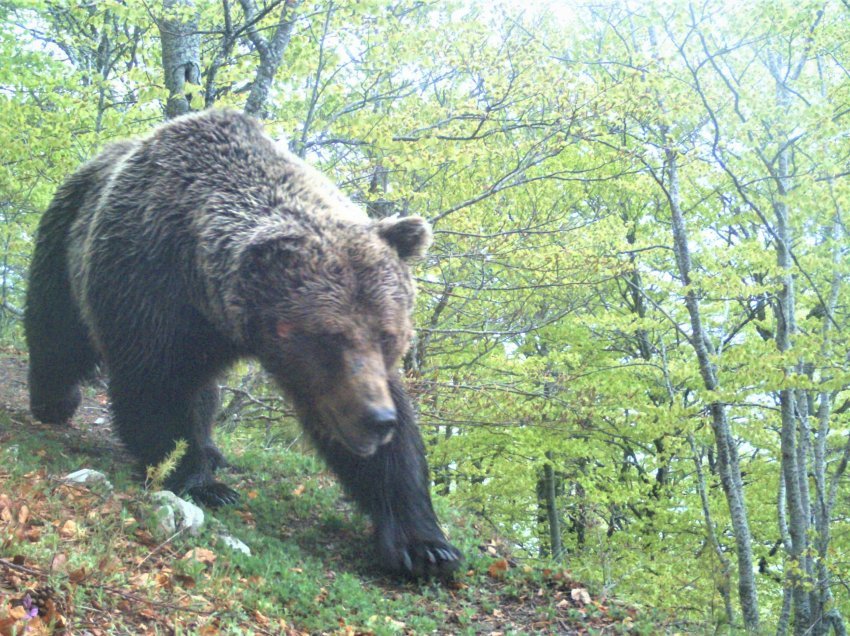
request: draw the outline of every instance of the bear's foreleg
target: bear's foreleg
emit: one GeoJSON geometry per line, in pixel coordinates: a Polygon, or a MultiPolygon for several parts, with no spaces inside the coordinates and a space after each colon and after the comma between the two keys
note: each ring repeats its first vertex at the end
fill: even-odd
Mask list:
{"type": "Polygon", "coordinates": [[[391,380],[390,387],[397,411],[398,425],[392,440],[379,448],[375,454],[365,459],[352,453],[339,443],[314,434],[320,451],[337,475],[346,491],[374,521],[378,551],[382,564],[388,570],[414,577],[447,576],[454,572],[462,562],[460,552],[449,543],[439,525],[430,496],[428,467],[423,443],[410,401],[399,380],[391,380]]]}
{"type": "Polygon", "coordinates": [[[187,450],[174,471],[166,480],[165,487],[179,494],[188,493],[198,502],[213,507],[235,503],[239,497],[235,491],[214,479],[213,472],[226,463],[220,452],[213,444],[210,435],[211,423],[218,403],[216,386],[213,382],[192,393],[162,387],[158,390],[151,390],[150,379],[153,374],[148,374],[147,384],[127,382],[124,378],[117,380],[114,371],[110,388],[115,426],[122,441],[131,453],[145,466],[157,465],[172,451],[181,438],[187,442],[187,450]]]}

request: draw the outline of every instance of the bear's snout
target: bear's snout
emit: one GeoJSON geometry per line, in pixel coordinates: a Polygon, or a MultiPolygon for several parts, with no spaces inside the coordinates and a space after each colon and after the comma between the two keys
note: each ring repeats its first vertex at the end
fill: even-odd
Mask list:
{"type": "Polygon", "coordinates": [[[361,426],[366,430],[372,431],[374,435],[378,438],[378,444],[383,445],[388,443],[392,440],[397,424],[397,413],[395,408],[385,407],[369,407],[361,421],[361,426]]]}

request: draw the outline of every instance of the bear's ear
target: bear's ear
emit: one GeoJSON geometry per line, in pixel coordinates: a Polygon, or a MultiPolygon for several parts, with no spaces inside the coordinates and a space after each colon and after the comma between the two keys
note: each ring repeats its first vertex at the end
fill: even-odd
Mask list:
{"type": "Polygon", "coordinates": [[[418,216],[402,217],[391,217],[383,219],[377,223],[378,234],[392,247],[396,250],[401,259],[406,260],[424,257],[432,240],[432,234],[430,226],[424,218],[418,216]]]}

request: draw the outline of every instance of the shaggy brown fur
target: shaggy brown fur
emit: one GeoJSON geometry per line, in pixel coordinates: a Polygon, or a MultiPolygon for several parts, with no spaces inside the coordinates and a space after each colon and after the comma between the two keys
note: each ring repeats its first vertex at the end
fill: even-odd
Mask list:
{"type": "Polygon", "coordinates": [[[40,420],[66,422],[79,403],[79,381],[101,357],[108,367],[114,422],[123,441],[143,464],[157,464],[182,437],[190,448],[169,485],[209,504],[230,503],[237,495],[211,475],[225,461],[211,439],[211,424],[217,404],[216,376],[239,356],[257,357],[292,399],[305,427],[350,494],[374,518],[381,556],[388,569],[419,575],[451,573],[459,564],[459,552],[446,541],[432,509],[423,446],[396,368],[410,341],[413,289],[407,261],[425,254],[431,231],[420,217],[371,221],[327,179],[265,135],[256,121],[232,111],[211,111],[170,121],[144,139],[113,145],[67,180],[42,219],[32,266],[25,324],[31,356],[31,409],[40,420]]]}

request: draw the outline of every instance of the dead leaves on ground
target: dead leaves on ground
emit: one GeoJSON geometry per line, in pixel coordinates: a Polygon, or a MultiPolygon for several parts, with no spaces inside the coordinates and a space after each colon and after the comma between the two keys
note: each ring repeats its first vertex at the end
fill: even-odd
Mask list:
{"type": "MultiPolygon", "coordinates": [[[[472,623],[483,633],[497,635],[513,631],[524,632],[529,630],[550,633],[572,633],[581,634],[593,630],[607,629],[615,624],[626,634],[637,615],[634,609],[609,605],[605,599],[594,599],[587,587],[574,579],[568,570],[536,569],[499,555],[507,553],[507,549],[496,540],[479,546],[480,551],[492,559],[486,569],[489,590],[478,589],[482,596],[488,591],[501,596],[497,608],[486,614],[479,612],[471,613],[461,610],[450,612],[449,620],[462,625],[472,623]]],[[[453,589],[462,590],[467,586],[459,587],[456,583],[453,589]]],[[[475,572],[469,571],[466,576],[473,576],[475,572]]]]}
{"type": "Polygon", "coordinates": [[[106,499],[86,489],[54,480],[43,471],[31,472],[11,485],[8,475],[0,471],[0,635],[49,636],[85,632],[96,636],[119,632],[140,634],[168,632],[178,626],[182,632],[212,635],[220,634],[220,616],[231,614],[227,632],[233,631],[235,615],[242,631],[294,635],[300,632],[241,605],[232,595],[233,586],[249,586],[249,581],[210,573],[218,557],[214,551],[203,547],[177,553],[172,545],[159,543],[126,512],[137,508],[129,495],[118,493],[106,499]],[[89,554],[93,563],[80,565],[80,556],[89,554]],[[70,599],[85,598],[85,602],[75,607],[70,599]],[[98,560],[91,552],[99,550],[107,554],[98,560]],[[47,587],[47,580],[60,583],[55,589],[47,587]],[[51,545],[40,545],[49,536],[51,545]],[[203,578],[204,592],[198,593],[203,578]]]}
{"type": "MultiPolygon", "coordinates": [[[[210,636],[233,632],[237,623],[240,631],[295,636],[303,634],[277,616],[270,616],[254,607],[244,607],[235,589],[261,588],[265,583],[257,577],[246,578],[226,568],[226,559],[211,549],[199,546],[190,550],[160,543],[127,512],[139,509],[130,496],[119,492],[105,498],[78,486],[51,479],[44,471],[32,472],[13,484],[0,468],[0,558],[0,597],[0,636],[25,633],[40,636],[88,632],[94,636],[116,633],[163,633],[173,629],[210,636]],[[44,591],[48,580],[58,583],[56,590],[44,591]],[[10,556],[31,553],[32,558],[10,556]]],[[[579,633],[616,624],[627,629],[634,612],[620,609],[621,618],[615,622],[603,601],[596,599],[565,571],[535,570],[506,556],[511,551],[499,541],[489,541],[480,550],[489,560],[482,570],[471,570],[447,586],[453,600],[437,600],[426,594],[414,601],[429,613],[445,616],[445,628],[469,629],[492,634],[535,631],[579,633]]],[[[375,615],[352,624],[341,618],[338,625],[328,625],[329,633],[367,636],[375,632],[364,628],[362,621],[379,632],[377,625],[405,635],[413,633],[409,626],[393,617],[375,615]]],[[[317,605],[330,602],[329,588],[320,588],[313,601],[317,605]]],[[[241,511],[247,524],[254,522],[249,511],[241,511]]],[[[293,566],[290,572],[311,576],[300,567],[293,566]]],[[[304,494],[300,484],[291,493],[294,498],[304,494]]]]}
{"type": "Polygon", "coordinates": [[[34,598],[38,591],[27,591],[22,598],[15,600],[10,604],[0,605],[0,636],[16,636],[25,633],[32,636],[48,636],[64,632],[67,625],[67,620],[58,610],[59,604],[55,598],[48,597],[36,602],[34,598]]]}
{"type": "Polygon", "coordinates": [[[488,571],[489,576],[495,579],[503,579],[509,568],[508,560],[504,559],[498,559],[489,564],[488,571]]]}

